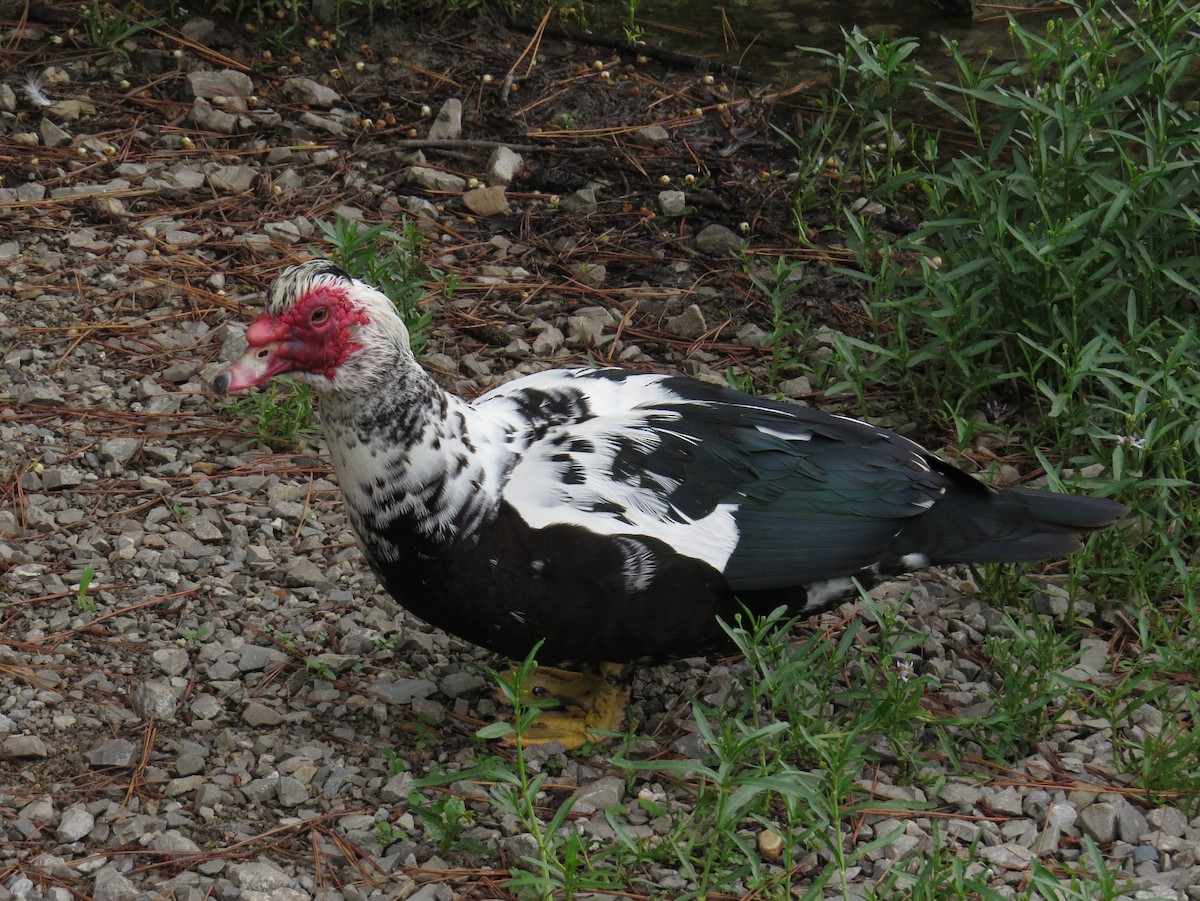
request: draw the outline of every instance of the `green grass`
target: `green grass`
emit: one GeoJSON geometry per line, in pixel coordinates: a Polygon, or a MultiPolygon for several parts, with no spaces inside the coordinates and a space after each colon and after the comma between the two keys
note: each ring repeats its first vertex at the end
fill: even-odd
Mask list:
{"type": "Polygon", "coordinates": [[[129,3],[119,8],[99,0],[92,0],[91,4],[80,7],[82,31],[91,46],[107,54],[120,57],[127,60],[129,55],[124,43],[142,32],[162,24],[162,18],[142,19],[146,11],[139,4],[129,3]]]}
{"type": "Polygon", "coordinates": [[[339,216],[334,222],[318,221],[318,225],[324,234],[328,248],[314,248],[313,253],[326,255],[350,275],[378,289],[392,301],[409,331],[410,347],[418,356],[424,344],[432,321],[432,312],[420,310],[419,302],[429,282],[436,282],[444,294],[453,292],[455,282],[452,278],[427,265],[420,256],[421,233],[410,220],[404,219],[398,231],[393,230],[391,223],[380,223],[369,227],[339,216]]]}
{"type": "Polygon", "coordinates": [[[81,572],[76,592],[76,609],[81,612],[94,612],[97,608],[95,600],[89,593],[90,587],[95,574],[95,567],[90,563],[81,572]]]}

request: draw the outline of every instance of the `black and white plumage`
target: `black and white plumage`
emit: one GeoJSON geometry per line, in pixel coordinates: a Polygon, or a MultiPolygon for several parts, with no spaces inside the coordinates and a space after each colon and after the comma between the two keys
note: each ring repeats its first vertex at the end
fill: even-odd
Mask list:
{"type": "Polygon", "coordinates": [[[794,613],[819,612],[851,593],[853,577],[865,581],[934,564],[1012,562],[1064,556],[1077,548],[1079,535],[1109,526],[1125,509],[1111,500],[984,485],[899,435],[865,423],[678,377],[613,369],[552,370],[511,381],[468,403],[442,390],[414,360],[404,326],[386,296],[318,259],[285,270],[272,286],[266,311],[248,328],[248,352],[216,379],[218,390],[241,390],[285,372],[319,391],[323,427],[354,529],[372,567],[387,590],[416,615],[453,634],[509,656],[521,657],[542,638],[544,660],[628,661],[702,654],[724,643],[716,617],[731,618],[743,605],[761,612],[786,603],[794,613]]]}

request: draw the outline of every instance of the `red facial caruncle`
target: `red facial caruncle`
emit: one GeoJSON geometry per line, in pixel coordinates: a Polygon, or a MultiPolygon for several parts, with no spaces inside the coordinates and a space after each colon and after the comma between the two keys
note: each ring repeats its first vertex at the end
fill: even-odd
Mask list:
{"type": "Polygon", "coordinates": [[[331,286],[318,286],[298,299],[295,304],[277,316],[265,311],[252,322],[245,335],[249,346],[242,357],[218,376],[214,383],[218,391],[236,391],[261,384],[274,376],[290,372],[305,372],[332,379],[348,355],[362,347],[354,339],[355,327],[368,324],[370,320],[361,307],[351,301],[345,289],[331,286]]]}

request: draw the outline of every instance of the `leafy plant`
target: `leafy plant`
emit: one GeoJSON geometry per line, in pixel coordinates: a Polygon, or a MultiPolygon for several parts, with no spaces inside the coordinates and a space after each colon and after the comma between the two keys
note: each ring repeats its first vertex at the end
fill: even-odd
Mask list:
{"type": "Polygon", "coordinates": [[[779,129],[781,136],[793,147],[800,176],[792,206],[797,232],[803,244],[810,241],[809,216],[822,199],[822,187],[840,201],[858,197],[890,179],[898,170],[902,153],[912,141],[904,135],[912,126],[897,113],[901,101],[925,73],[913,57],[920,44],[914,37],[870,38],[856,27],[845,33],[845,52],[836,54],[821,48],[807,47],[801,49],[825,58],[831,70],[831,88],[817,100],[818,110],[795,135],[779,129]]]}
{"type": "Polygon", "coordinates": [[[317,433],[318,427],[313,421],[313,403],[311,391],[307,386],[298,385],[282,376],[271,380],[264,389],[235,399],[228,403],[228,409],[235,418],[254,420],[257,438],[274,449],[281,450],[292,447],[302,435],[317,433]]]}
{"type": "Polygon", "coordinates": [[[331,259],[350,275],[372,285],[390,298],[408,328],[411,348],[418,355],[425,342],[433,313],[420,309],[418,303],[433,272],[421,259],[418,252],[421,241],[420,231],[406,218],[399,232],[392,231],[389,222],[365,228],[355,221],[339,217],[332,224],[320,220],[318,224],[332,248],[331,259]]]}
{"type": "Polygon", "coordinates": [[[81,573],[76,595],[76,610],[91,612],[97,609],[95,601],[89,594],[89,588],[95,574],[94,565],[90,564],[85,567],[81,573]]]}
{"type": "Polygon", "coordinates": [[[792,306],[795,296],[809,280],[802,276],[803,264],[790,262],[786,257],[778,257],[761,274],[754,266],[745,265],[747,275],[755,288],[769,301],[772,330],[765,336],[771,350],[771,357],[768,363],[768,379],[772,390],[777,389],[786,367],[795,361],[796,353],[788,341],[794,334],[807,332],[809,323],[808,316],[797,316],[792,306]]]}
{"type": "Polygon", "coordinates": [[[376,840],[381,847],[385,848],[396,842],[405,840],[409,837],[406,832],[387,820],[379,820],[375,822],[376,834],[376,840]]]}
{"type": "Polygon", "coordinates": [[[462,832],[474,824],[474,816],[467,808],[462,798],[453,794],[445,794],[432,803],[413,807],[412,811],[420,820],[423,827],[437,847],[440,853],[448,853],[465,847],[483,850],[479,842],[463,841],[462,832]]]}
{"type": "Polygon", "coordinates": [[[138,3],[130,3],[120,8],[98,0],[92,0],[91,4],[82,8],[81,20],[84,34],[92,46],[106,53],[127,57],[128,53],[123,46],[124,42],[144,31],[155,27],[163,22],[160,18],[144,19],[145,11],[138,3]]]}

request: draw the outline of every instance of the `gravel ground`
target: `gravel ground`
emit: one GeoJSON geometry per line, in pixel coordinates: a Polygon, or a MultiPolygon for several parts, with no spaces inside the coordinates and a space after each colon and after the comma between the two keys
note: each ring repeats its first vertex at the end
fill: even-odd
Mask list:
{"type": "MultiPolygon", "coordinates": [[[[677,99],[635,121],[666,126],[612,135],[600,163],[587,142],[530,148],[507,136],[526,172],[507,193],[491,141],[501,120],[529,131],[534,113],[505,111],[480,77],[484,63],[452,44],[407,47],[405,59],[469,86],[462,90],[367,53],[344,55],[340,80],[311,60],[313,81],[245,71],[235,42],[193,19],[180,38],[142,42],[134,66],[60,48],[44,26],[8,33],[0,92],[0,138],[6,171],[0,194],[0,569],[0,899],[183,899],[502,898],[505,873],[528,839],[470,785],[453,785],[474,810],[476,850],[441,854],[408,807],[413,777],[469,766],[484,749],[472,733],[498,713],[486,652],[416,622],[378,589],[356,549],[317,435],[279,452],[267,447],[208,390],[212,374],[238,351],[241,328],[271,274],[317,237],[314,221],[340,213],[372,223],[407,211],[421,218],[435,263],[458,280],[455,291],[429,300],[438,318],[425,358],[445,382],[470,395],[516,372],[591,356],[721,379],[725,366],[759,359],[764,321],[723,252],[747,221],[766,245],[787,189],[756,180],[763,153],[732,156],[713,187],[673,196],[659,178],[686,169],[685,139],[710,148],[740,132],[761,139],[759,107],[699,78],[612,64],[623,84],[677,99]],[[398,144],[428,136],[435,111],[454,95],[463,101],[464,142],[449,115],[438,118],[447,144],[415,172],[398,144]],[[26,71],[43,73],[47,107],[21,89],[26,71]],[[397,116],[378,136],[364,117],[397,116]],[[465,197],[471,177],[500,187],[465,197]],[[580,179],[581,158],[610,178],[580,179]],[[378,822],[390,822],[394,841],[380,845],[378,822]],[[664,214],[682,200],[691,217],[664,214]],[[382,87],[399,79],[403,101],[382,87]]],[[[1032,860],[1073,862],[1088,835],[1129,882],[1124,898],[1200,899],[1200,822],[1169,806],[1149,806],[1114,766],[1111,726],[1066,718],[1032,758],[943,783],[928,795],[885,767],[864,774],[878,797],[933,802],[933,810],[868,815],[854,839],[863,843],[900,825],[904,834],[859,862],[854,885],[867,885],[927,852],[935,824],[949,849],[963,853],[977,840],[974,866],[1004,895],[1026,885],[1032,860]]],[[[880,600],[915,589],[907,621],[926,633],[921,668],[940,679],[933,706],[974,710],[993,692],[973,653],[1000,620],[967,578],[937,572],[919,581],[878,587],[880,600]]],[[[704,753],[688,705],[738,678],[739,662],[707,660],[643,670],[634,688],[638,754],[686,758],[704,753]]],[[[653,774],[628,778],[600,751],[555,757],[555,792],[580,795],[571,827],[602,841],[608,807],[634,835],[666,829],[638,811],[638,795],[687,805],[653,774]]],[[[580,47],[546,47],[541,88],[520,87],[511,105],[578,78],[588,83],[570,102],[602,119],[606,84],[580,47]]],[[[1107,642],[1088,643],[1074,677],[1100,684],[1111,678],[1107,642]]],[[[497,79],[522,52],[524,37],[495,37],[497,79]]],[[[835,633],[862,612],[850,605],[814,626],[835,633]]],[[[686,891],[686,880],[656,872],[662,897],[686,891]]],[[[809,295],[833,327],[845,311],[809,295]]],[[[797,867],[796,884],[819,862],[813,853],[797,867]]]]}

